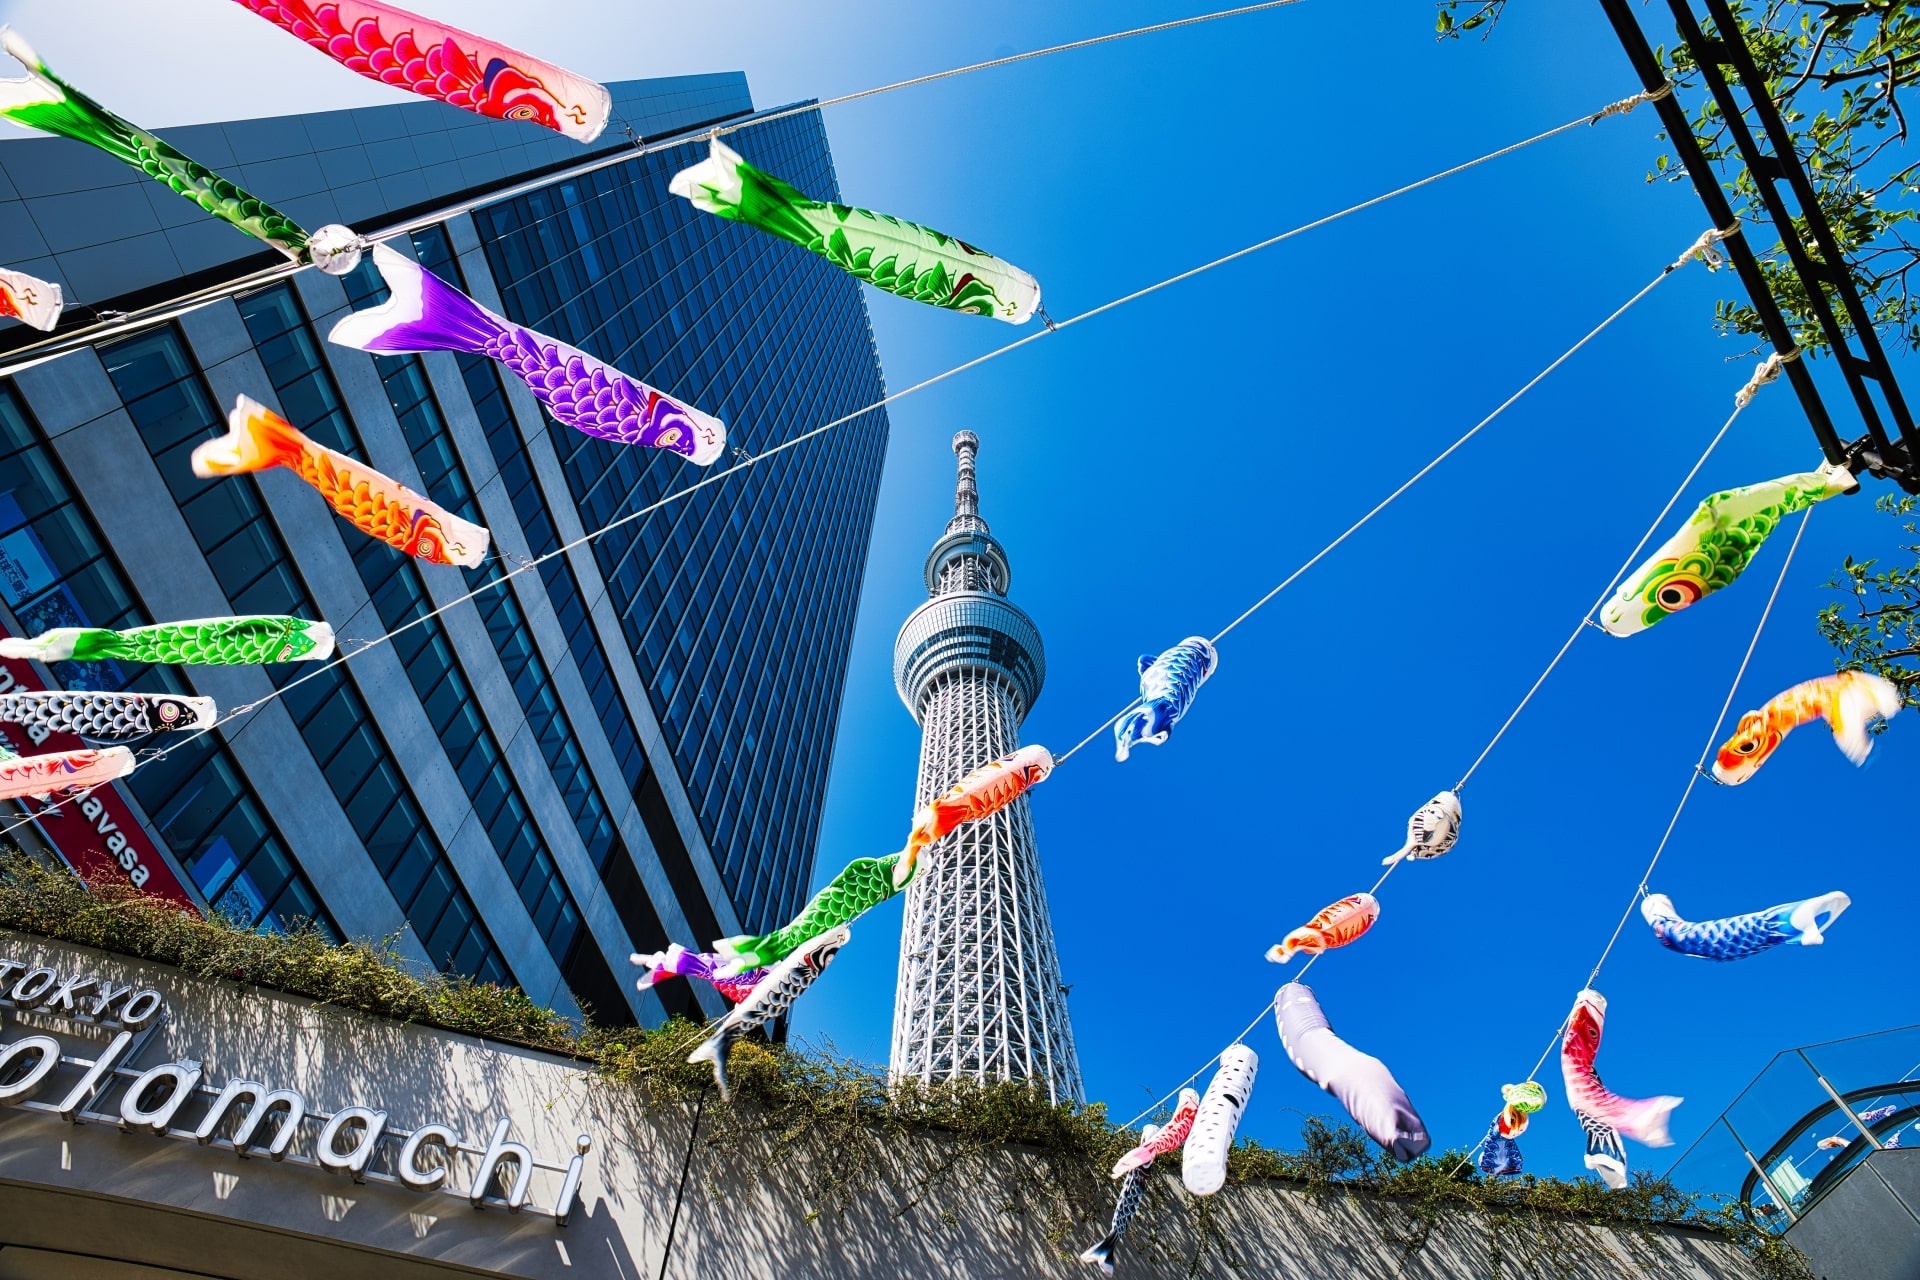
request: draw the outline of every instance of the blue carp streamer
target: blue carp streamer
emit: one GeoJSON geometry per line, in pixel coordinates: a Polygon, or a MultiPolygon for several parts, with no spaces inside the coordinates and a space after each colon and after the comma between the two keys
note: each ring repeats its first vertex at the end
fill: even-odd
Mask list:
{"type": "Polygon", "coordinates": [[[1501,1135],[1497,1122],[1491,1126],[1483,1142],[1477,1164],[1480,1171],[1491,1176],[1512,1176],[1522,1174],[1524,1165],[1519,1144],[1514,1138],[1501,1135]]]}
{"type": "Polygon", "coordinates": [[[1693,923],[1679,918],[1669,897],[1663,894],[1648,894],[1641,903],[1641,912],[1658,940],[1670,950],[1719,962],[1746,958],[1783,944],[1822,945],[1824,933],[1850,904],[1849,896],[1838,891],[1737,916],[1693,923]]]}
{"type": "Polygon", "coordinates": [[[1141,655],[1138,661],[1140,676],[1140,699],[1143,705],[1124,716],[1114,727],[1117,760],[1124,762],[1136,744],[1160,745],[1166,741],[1173,727],[1185,716],[1199,688],[1218,667],[1218,653],[1212,642],[1198,636],[1187,638],[1157,656],[1141,655]]]}

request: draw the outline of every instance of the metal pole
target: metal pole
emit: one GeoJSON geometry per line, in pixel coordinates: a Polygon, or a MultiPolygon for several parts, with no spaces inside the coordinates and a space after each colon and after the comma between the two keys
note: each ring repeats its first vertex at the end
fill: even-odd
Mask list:
{"type": "Polygon", "coordinates": [[[1797,1224],[1798,1219],[1788,1199],[1783,1197],[1768,1175],[1748,1149],[1742,1144],[1742,1151],[1748,1162],[1767,1189],[1769,1193],[1786,1214],[1790,1225],[1797,1224]]]}
{"type": "MultiPolygon", "coordinates": [[[[1734,226],[1734,216],[1681,106],[1670,93],[1654,104],[1674,150],[1716,228],[1734,226]]],[[[1785,357],[1798,350],[1792,334],[1762,275],[1757,261],[1742,232],[1737,231],[1722,242],[1777,354],[1785,357]]],[[[1599,0],[1645,90],[1654,92],[1667,84],[1663,71],[1634,14],[1630,0],[1599,0]]],[[[1828,462],[1841,463],[1847,452],[1833,425],[1803,360],[1786,360],[1785,370],[1828,462]]]]}

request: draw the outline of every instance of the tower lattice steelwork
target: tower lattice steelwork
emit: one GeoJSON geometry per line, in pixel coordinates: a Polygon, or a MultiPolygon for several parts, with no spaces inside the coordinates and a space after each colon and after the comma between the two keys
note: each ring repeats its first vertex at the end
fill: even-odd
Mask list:
{"type": "MultiPolygon", "coordinates": [[[[1029,799],[1025,796],[989,819],[964,825],[920,855],[929,863],[907,892],[890,1067],[895,1077],[1032,1080],[1057,1101],[1082,1097],[1081,1080],[1040,870],[1029,799]]],[[[1032,619],[1007,599],[1010,561],[979,512],[975,475],[976,435],[964,430],[952,442],[959,461],[954,516],[926,559],[925,576],[931,598],[908,617],[895,643],[896,689],[923,729],[917,800],[921,805],[971,771],[1019,746],[1019,726],[1040,692],[1045,675],[1042,642],[1032,619]]]]}

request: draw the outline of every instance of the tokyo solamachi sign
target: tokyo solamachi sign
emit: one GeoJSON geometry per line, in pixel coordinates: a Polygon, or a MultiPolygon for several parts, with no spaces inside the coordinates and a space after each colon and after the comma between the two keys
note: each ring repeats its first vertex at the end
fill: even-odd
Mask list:
{"type": "Polygon", "coordinates": [[[215,1081],[200,1061],[184,1058],[138,1066],[167,1015],[159,990],[0,958],[0,1010],[12,1010],[13,1033],[0,1040],[0,1105],[50,1114],[74,1124],[115,1124],[127,1132],[190,1143],[243,1158],[259,1157],[436,1196],[458,1195],[476,1209],[498,1207],[545,1216],[564,1226],[573,1211],[591,1138],[578,1136],[575,1153],[562,1164],[538,1160],[527,1146],[510,1138],[511,1120],[496,1119],[490,1132],[470,1140],[455,1124],[429,1122],[409,1130],[394,1125],[377,1098],[323,1111],[301,1091],[270,1080],[235,1076],[215,1081]],[[552,1188],[545,1204],[537,1203],[533,1191],[537,1173],[552,1188]]]}

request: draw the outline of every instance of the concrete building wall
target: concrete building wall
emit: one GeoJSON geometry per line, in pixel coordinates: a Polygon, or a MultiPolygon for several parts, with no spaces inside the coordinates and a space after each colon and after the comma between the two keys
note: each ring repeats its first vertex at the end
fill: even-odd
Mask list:
{"type": "MultiPolygon", "coordinates": [[[[1006,1147],[955,1163],[954,1139],[912,1134],[885,1137],[875,1178],[841,1203],[830,1191],[845,1154],[755,1131],[752,1116],[722,1126],[710,1100],[702,1133],[727,1132],[726,1142],[689,1141],[694,1118],[683,1104],[651,1106],[637,1088],[603,1080],[551,1055],[379,1019],[25,936],[0,934],[0,990],[10,994],[31,966],[158,992],[166,1010],[116,1086],[84,1105],[78,1125],[52,1113],[116,1027],[0,1004],[0,1042],[48,1033],[70,1058],[31,1098],[0,1099],[0,1276],[155,1280],[178,1273],[221,1277],[420,1276],[813,1278],[1083,1276],[1091,1272],[1071,1256],[1104,1231],[1112,1187],[1096,1170],[1052,1168],[1046,1154],[1006,1147]],[[546,1167],[533,1179],[529,1209],[473,1208],[464,1196],[408,1190],[378,1175],[391,1166],[400,1136],[426,1123],[444,1124],[477,1150],[500,1123],[546,1167]],[[234,1077],[299,1091],[315,1113],[286,1159],[238,1158],[226,1137],[201,1146],[191,1135],[213,1093],[234,1077]],[[171,1136],[125,1131],[117,1121],[128,1076],[172,1060],[202,1071],[200,1093],[173,1118],[171,1136]],[[365,1183],[307,1163],[323,1115],[351,1104],[385,1112],[389,1130],[365,1183]],[[591,1138],[570,1223],[561,1227],[538,1209],[554,1205],[579,1134],[591,1138]]],[[[1728,1280],[1753,1274],[1736,1249],[1704,1233],[1666,1228],[1627,1233],[1570,1225],[1559,1231],[1550,1257],[1471,1218],[1442,1220],[1426,1232],[1411,1210],[1339,1192],[1317,1196],[1281,1184],[1231,1188],[1201,1209],[1169,1175],[1155,1185],[1119,1265],[1129,1277],[1289,1276],[1433,1280],[1500,1275],[1728,1280]]],[[[477,1161],[471,1152],[454,1158],[454,1180],[464,1187],[477,1161]]],[[[32,1057],[22,1052],[0,1070],[0,1093],[32,1057]]],[[[105,1017],[139,1001],[123,993],[105,1017]]]]}

